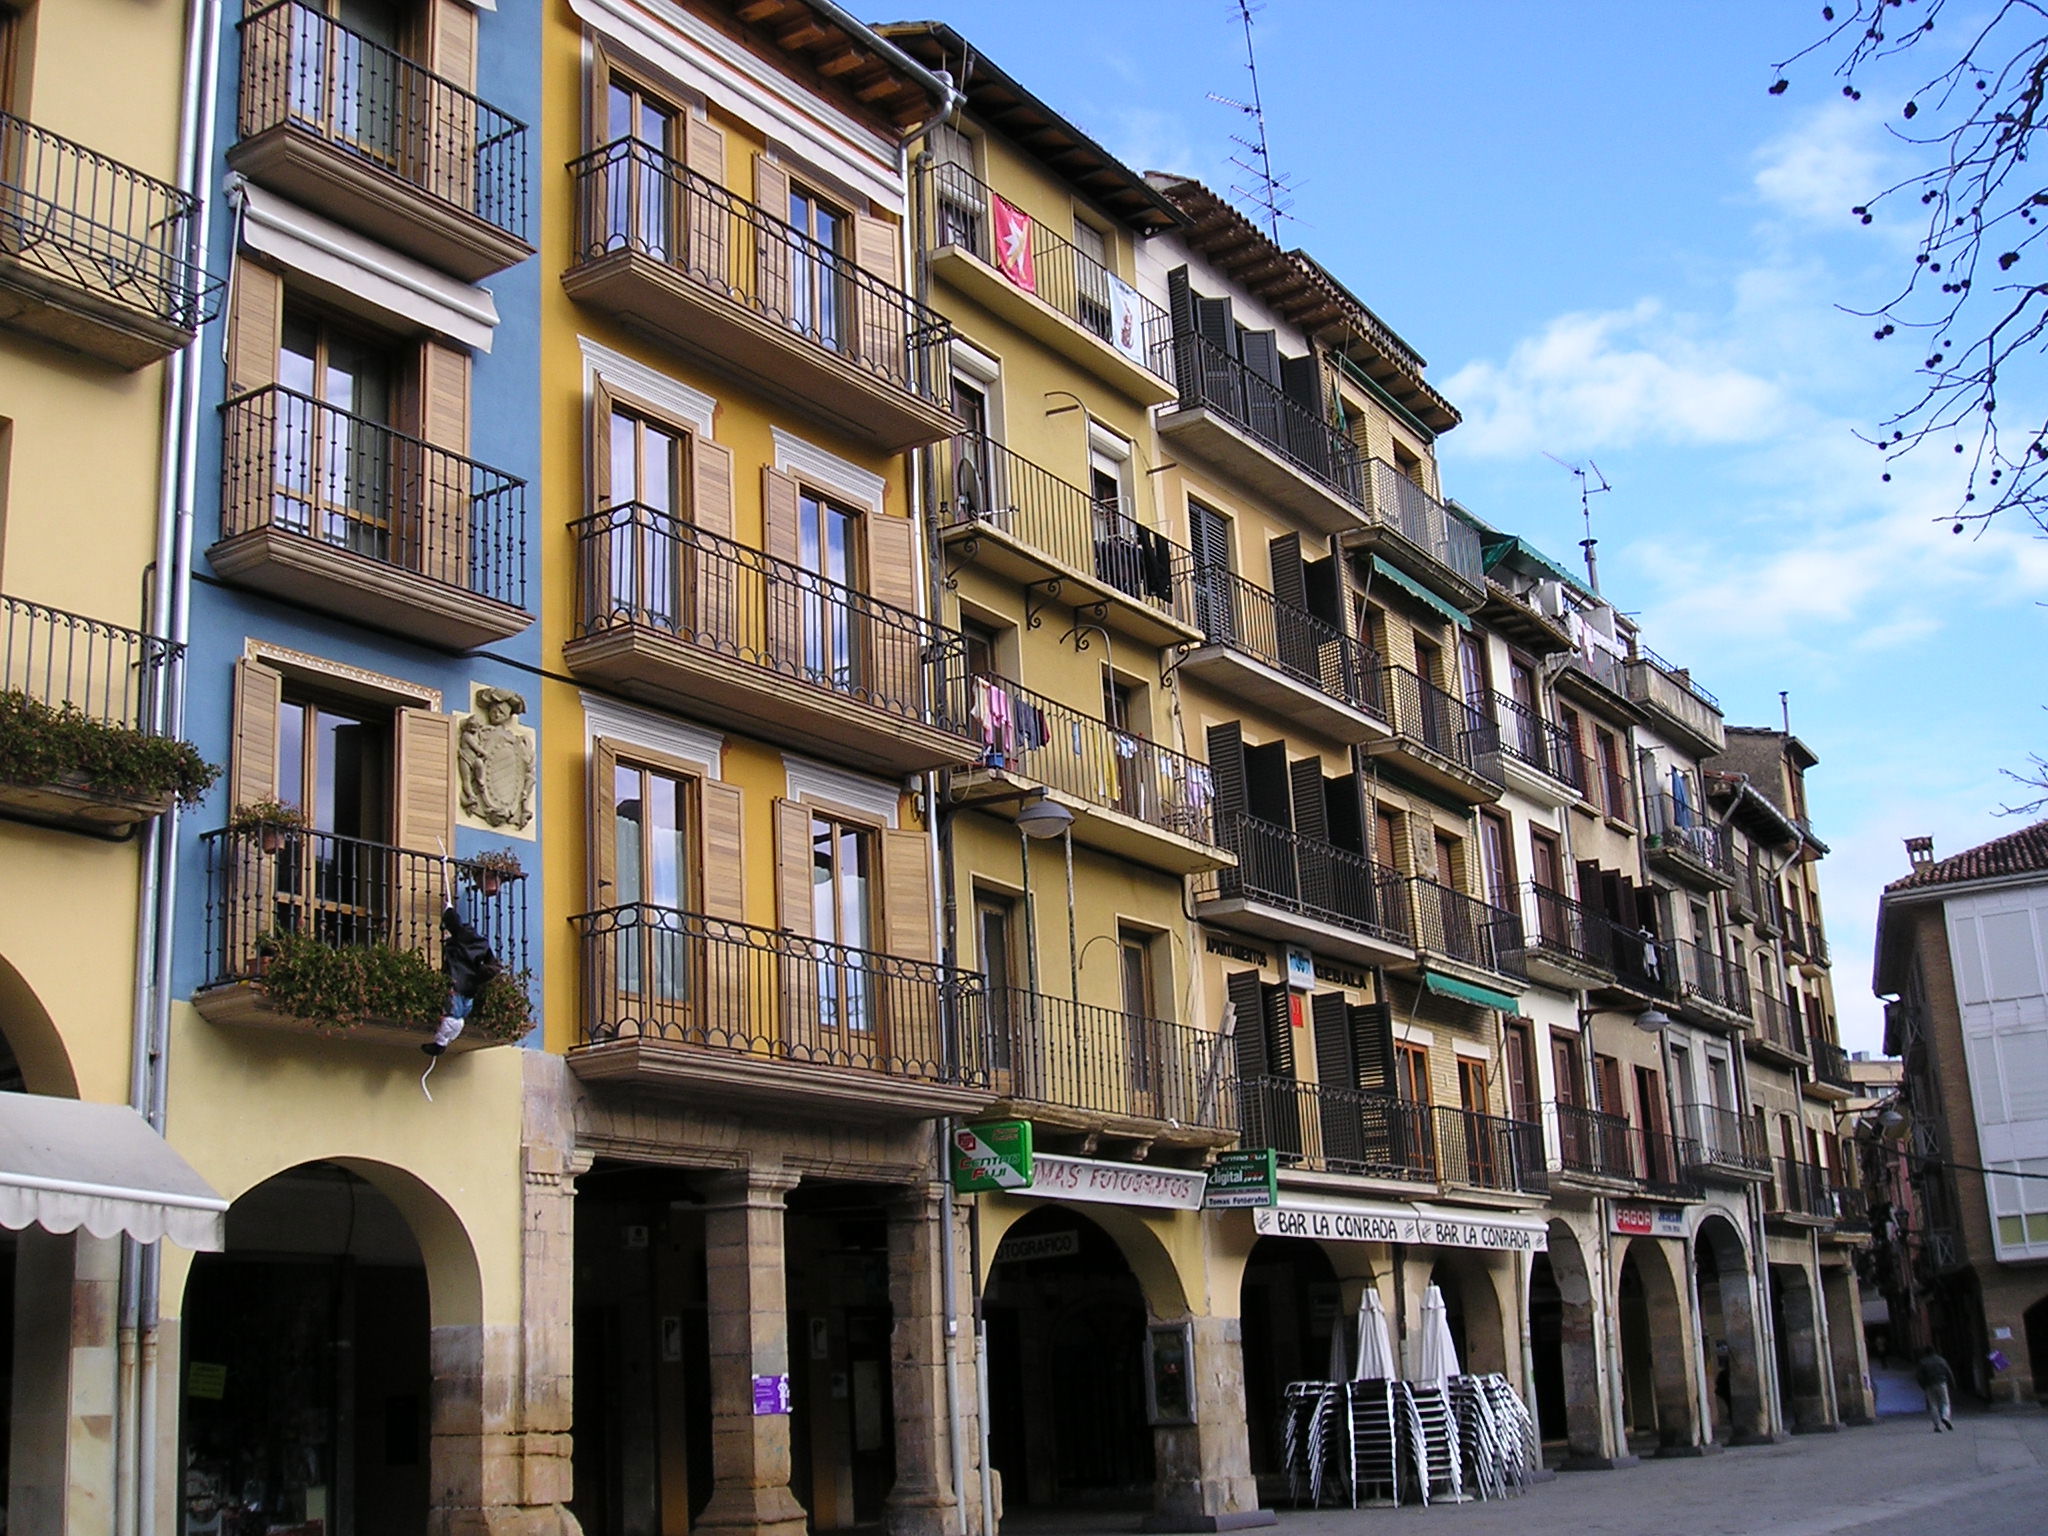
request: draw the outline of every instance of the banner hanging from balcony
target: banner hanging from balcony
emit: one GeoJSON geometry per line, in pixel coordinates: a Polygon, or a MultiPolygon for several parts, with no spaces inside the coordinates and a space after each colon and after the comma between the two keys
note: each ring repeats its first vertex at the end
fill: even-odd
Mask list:
{"type": "Polygon", "coordinates": [[[1142,367],[1147,365],[1141,326],[1142,308],[1139,294],[1114,274],[1108,274],[1111,314],[1111,344],[1126,358],[1142,367]]]}
{"type": "Polygon", "coordinates": [[[1026,292],[1037,294],[1037,286],[1032,245],[1032,219],[996,194],[990,193],[995,263],[999,270],[1015,285],[1026,292]]]}

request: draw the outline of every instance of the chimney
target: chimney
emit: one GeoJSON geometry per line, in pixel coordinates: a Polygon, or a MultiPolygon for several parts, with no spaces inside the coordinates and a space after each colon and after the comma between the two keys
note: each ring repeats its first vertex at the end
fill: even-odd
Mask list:
{"type": "Polygon", "coordinates": [[[1908,837],[1904,841],[1912,868],[1917,871],[1934,863],[1933,840],[1931,836],[1908,837]]]}

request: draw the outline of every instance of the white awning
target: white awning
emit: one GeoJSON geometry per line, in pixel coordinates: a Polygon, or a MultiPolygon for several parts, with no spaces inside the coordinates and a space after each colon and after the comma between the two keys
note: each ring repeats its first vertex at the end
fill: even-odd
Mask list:
{"type": "Polygon", "coordinates": [[[144,1244],[166,1238],[190,1250],[219,1251],[225,1247],[225,1214],[229,1205],[132,1107],[0,1091],[0,1226],[15,1230],[34,1225],[59,1234],[81,1228],[103,1239],[124,1232],[144,1244]]]}

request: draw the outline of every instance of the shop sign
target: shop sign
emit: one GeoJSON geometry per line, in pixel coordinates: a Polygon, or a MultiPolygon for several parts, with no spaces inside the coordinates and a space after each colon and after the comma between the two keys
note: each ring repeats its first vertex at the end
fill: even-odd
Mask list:
{"type": "Polygon", "coordinates": [[[1316,979],[1314,957],[1309,950],[1296,946],[1288,946],[1285,952],[1287,985],[1294,990],[1313,991],[1316,979]]]}
{"type": "Polygon", "coordinates": [[[775,1375],[756,1375],[752,1377],[752,1411],[755,1416],[791,1414],[792,1408],[790,1377],[787,1373],[775,1375]]]}
{"type": "Polygon", "coordinates": [[[1274,1149],[1267,1148],[1226,1153],[1219,1156],[1209,1171],[1203,1203],[1207,1209],[1269,1207],[1277,1204],[1277,1169],[1274,1149]]]}
{"type": "Polygon", "coordinates": [[[998,1247],[993,1263],[1003,1264],[1078,1255],[1080,1251],[1079,1231],[1069,1230],[1032,1236],[1006,1237],[998,1247]]]}
{"type": "Polygon", "coordinates": [[[1680,1208],[1618,1204],[1612,1208],[1611,1229],[1615,1235],[1683,1238],[1685,1234],[1684,1214],[1680,1208]]]}
{"type": "Polygon", "coordinates": [[[1374,1209],[1373,1208],[1271,1208],[1254,1210],[1254,1228],[1259,1235],[1309,1238],[1322,1240],[1394,1243],[1523,1252],[1547,1252],[1547,1230],[1541,1226],[1401,1208],[1374,1209]]]}
{"type": "Polygon", "coordinates": [[[954,1190],[960,1193],[976,1193],[989,1190],[1019,1190],[1031,1187],[1034,1179],[1032,1128],[1030,1121],[999,1121],[963,1126],[954,1133],[951,1152],[951,1171],[954,1190]]]}
{"type": "Polygon", "coordinates": [[[1075,1201],[1170,1209],[1200,1209],[1207,1178],[1201,1172],[1042,1154],[1033,1160],[1033,1180],[1026,1193],[1075,1201]]]}

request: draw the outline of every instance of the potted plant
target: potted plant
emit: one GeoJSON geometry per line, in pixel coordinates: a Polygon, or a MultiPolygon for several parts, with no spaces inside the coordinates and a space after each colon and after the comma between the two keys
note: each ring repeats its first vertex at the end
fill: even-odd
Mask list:
{"type": "Polygon", "coordinates": [[[271,798],[265,798],[242,804],[230,816],[228,825],[231,832],[255,835],[263,852],[273,854],[281,850],[288,835],[308,829],[309,819],[299,807],[271,798]]]}
{"type": "Polygon", "coordinates": [[[523,878],[525,871],[515,853],[507,847],[487,851],[467,862],[467,875],[483,895],[489,897],[497,895],[503,883],[523,878]]]}

